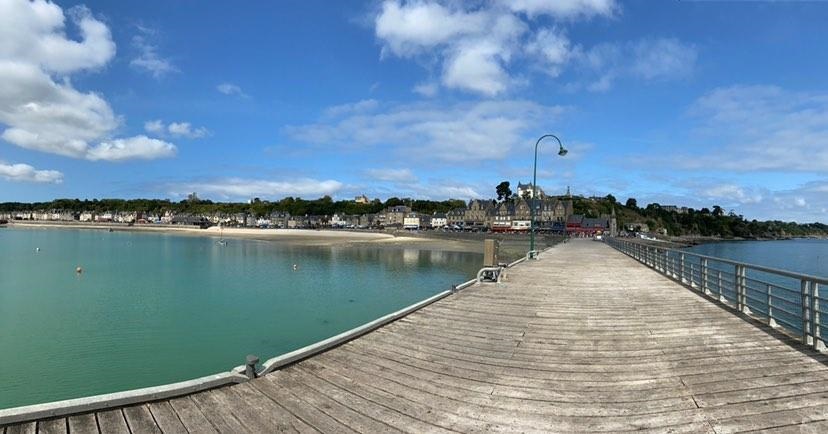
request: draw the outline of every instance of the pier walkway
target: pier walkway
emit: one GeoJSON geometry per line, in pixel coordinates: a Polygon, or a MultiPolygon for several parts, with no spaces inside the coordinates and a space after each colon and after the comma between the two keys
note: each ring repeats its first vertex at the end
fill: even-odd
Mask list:
{"type": "Polygon", "coordinates": [[[782,432],[828,432],[828,359],[768,327],[725,308],[599,242],[574,241],[542,253],[539,261],[526,262],[508,271],[502,283],[473,286],[369,334],[328,351],[252,381],[167,400],[0,428],[0,433],[37,432],[43,433],[246,432],[477,432],[481,431],[550,432],[650,431],[655,432],[736,432],[767,429],[782,432]]]}

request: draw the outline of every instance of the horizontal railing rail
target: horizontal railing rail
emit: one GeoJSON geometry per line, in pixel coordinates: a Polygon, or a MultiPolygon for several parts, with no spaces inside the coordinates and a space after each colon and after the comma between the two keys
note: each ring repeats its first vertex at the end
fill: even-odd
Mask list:
{"type": "Polygon", "coordinates": [[[606,238],[607,244],[647,266],[672,279],[738,311],[764,320],[772,327],[778,327],[795,336],[799,337],[803,343],[821,352],[827,349],[823,334],[828,331],[828,323],[823,319],[822,314],[828,315],[828,297],[819,295],[821,287],[828,285],[828,277],[820,277],[757,265],[629,240],[614,238],[606,238]]]}

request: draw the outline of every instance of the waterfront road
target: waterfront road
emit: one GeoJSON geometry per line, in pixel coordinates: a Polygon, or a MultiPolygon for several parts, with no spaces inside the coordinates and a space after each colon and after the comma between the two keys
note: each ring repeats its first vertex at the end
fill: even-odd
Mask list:
{"type": "Polygon", "coordinates": [[[6,427],[4,434],[23,432],[105,432],[110,433],[259,432],[468,432],[491,431],[529,432],[622,431],[679,432],[734,432],[769,429],[780,432],[828,432],[828,368],[826,358],[776,331],[735,313],[643,266],[600,242],[574,241],[543,252],[539,261],[526,262],[508,271],[502,283],[472,286],[365,336],[271,374],[249,382],[162,401],[6,427]]]}

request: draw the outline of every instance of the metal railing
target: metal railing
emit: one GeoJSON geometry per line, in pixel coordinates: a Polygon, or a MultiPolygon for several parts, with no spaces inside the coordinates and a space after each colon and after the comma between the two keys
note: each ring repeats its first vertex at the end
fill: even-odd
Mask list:
{"type": "Polygon", "coordinates": [[[828,321],[823,319],[823,315],[828,316],[828,295],[820,296],[820,289],[828,284],[828,278],[813,276],[761,266],[633,241],[616,238],[606,238],[607,244],[666,276],[738,311],[763,320],[773,327],[778,327],[795,336],[799,336],[802,342],[820,351],[826,351],[825,334],[828,330],[828,321]]]}

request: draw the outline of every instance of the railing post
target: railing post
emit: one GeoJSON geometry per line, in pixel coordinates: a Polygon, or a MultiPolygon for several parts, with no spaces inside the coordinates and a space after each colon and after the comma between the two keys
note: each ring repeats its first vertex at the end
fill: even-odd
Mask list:
{"type": "Polygon", "coordinates": [[[709,294],[708,283],[708,262],[706,258],[701,258],[701,291],[705,294],[709,294]]]}
{"type": "Polygon", "coordinates": [[[681,252],[680,257],[679,280],[680,282],[684,283],[685,281],[685,254],[681,252]]]}
{"type": "Polygon", "coordinates": [[[734,278],[734,289],[736,296],[736,307],[737,311],[742,312],[744,307],[743,303],[741,285],[741,278],[742,266],[738,265],[735,265],[734,278]]]}
{"type": "Polygon", "coordinates": [[[809,290],[809,282],[803,278],[801,281],[801,299],[802,321],[802,340],[803,344],[810,345],[812,344],[809,334],[811,330],[810,299],[809,290]]]}
{"type": "Polygon", "coordinates": [[[767,308],[768,325],[772,327],[777,327],[777,323],[773,318],[772,295],[772,287],[769,283],[767,286],[766,298],[767,308]]]}
{"type": "Polygon", "coordinates": [[[722,273],[719,269],[719,271],[717,271],[718,282],[717,280],[717,292],[718,298],[720,302],[726,302],[726,298],[723,296],[722,285],[722,273]]]}
{"type": "Polygon", "coordinates": [[[743,264],[740,268],[740,273],[739,277],[741,292],[741,304],[742,306],[741,311],[744,313],[750,314],[751,312],[747,302],[747,287],[746,272],[747,268],[743,264]]]}
{"type": "Polygon", "coordinates": [[[689,282],[689,283],[692,288],[694,285],[694,279],[695,267],[693,263],[691,261],[690,265],[689,282]]]}
{"type": "Polygon", "coordinates": [[[819,284],[816,282],[811,282],[810,306],[811,316],[811,334],[813,341],[813,345],[816,350],[821,351],[825,350],[826,348],[821,336],[820,324],[819,299],[819,284]]]}

